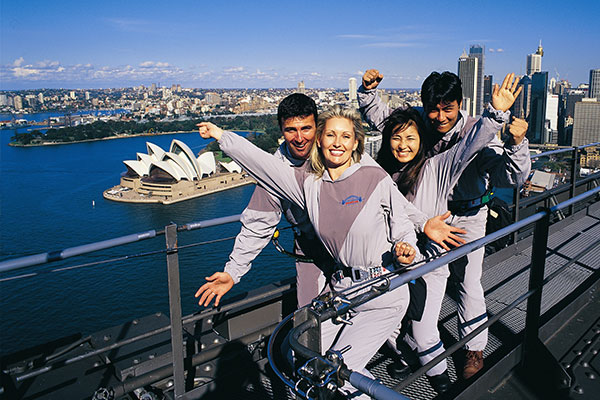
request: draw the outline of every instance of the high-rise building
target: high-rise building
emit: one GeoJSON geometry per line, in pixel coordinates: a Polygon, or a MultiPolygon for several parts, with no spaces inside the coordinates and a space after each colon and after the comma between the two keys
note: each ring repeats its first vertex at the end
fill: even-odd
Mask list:
{"type": "Polygon", "coordinates": [[[473,116],[477,115],[478,93],[477,85],[478,79],[478,58],[476,57],[468,56],[464,50],[463,53],[459,59],[458,64],[458,75],[461,82],[463,95],[462,104],[462,109],[466,111],[469,115],[473,116]]]}
{"type": "Polygon", "coordinates": [[[518,118],[525,119],[529,117],[531,101],[531,78],[526,75],[521,78],[519,83],[519,87],[522,87],[521,94],[517,98],[514,103],[512,109],[512,114],[518,118]]]}
{"type": "Polygon", "coordinates": [[[23,108],[23,104],[21,96],[17,96],[19,95],[13,97],[13,102],[15,110],[20,110],[23,108]]]}
{"type": "Polygon", "coordinates": [[[382,141],[382,137],[381,133],[377,132],[370,132],[366,134],[365,143],[365,152],[371,156],[372,158],[376,158],[379,151],[381,147],[382,141]]]}
{"type": "Polygon", "coordinates": [[[575,104],[583,99],[586,95],[584,91],[579,89],[571,89],[567,94],[565,112],[565,116],[575,117],[574,116],[575,104]]]}
{"type": "Polygon", "coordinates": [[[298,84],[297,91],[299,93],[304,94],[305,92],[305,85],[304,81],[300,81],[298,84]]]}
{"type": "Polygon", "coordinates": [[[490,103],[493,89],[493,76],[491,75],[485,75],[484,78],[484,83],[483,100],[484,104],[490,103]]]}
{"type": "Polygon", "coordinates": [[[469,56],[477,58],[477,74],[476,83],[477,93],[475,105],[475,115],[480,115],[483,111],[483,88],[484,66],[484,58],[485,48],[480,45],[471,45],[470,48],[469,56]]]}
{"type": "Polygon", "coordinates": [[[556,144],[558,140],[558,120],[559,100],[559,96],[555,94],[547,93],[546,107],[545,136],[542,143],[552,143],[556,144]]]}
{"type": "Polygon", "coordinates": [[[600,142],[600,102],[592,98],[585,98],[580,102],[576,103],[575,107],[572,136],[572,146],[579,146],[591,143],[600,142]]]}
{"type": "Polygon", "coordinates": [[[356,78],[352,77],[350,78],[349,79],[349,99],[350,101],[357,100],[357,83],[356,78]]]}
{"type": "Polygon", "coordinates": [[[527,136],[530,142],[540,144],[544,138],[544,132],[546,116],[546,104],[548,80],[548,71],[544,72],[537,72],[532,75],[531,96],[529,122],[529,130],[527,136]]]}
{"type": "Polygon", "coordinates": [[[591,71],[590,69],[589,88],[588,97],[591,98],[596,98],[599,102],[600,100],[600,69],[592,69],[591,71]]]}
{"type": "Polygon", "coordinates": [[[44,97],[43,93],[40,92],[37,97],[39,103],[42,104],[44,103],[44,97]]]}
{"type": "Polygon", "coordinates": [[[532,75],[537,72],[541,72],[541,67],[542,59],[544,52],[541,43],[540,39],[540,43],[536,52],[527,56],[527,75],[531,76],[532,75]]]}

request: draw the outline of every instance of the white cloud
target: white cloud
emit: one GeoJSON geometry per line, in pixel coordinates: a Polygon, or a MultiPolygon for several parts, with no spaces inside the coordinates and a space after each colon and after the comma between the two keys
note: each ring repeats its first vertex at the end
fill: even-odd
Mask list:
{"type": "Polygon", "coordinates": [[[373,43],[361,45],[361,47],[382,48],[396,48],[415,47],[420,46],[420,45],[416,43],[398,42],[376,42],[374,43],[373,43]]]}
{"type": "Polygon", "coordinates": [[[505,49],[499,48],[495,51],[500,52],[504,52],[504,50],[505,49]]]}
{"type": "Polygon", "coordinates": [[[245,69],[245,68],[241,66],[236,66],[238,67],[233,67],[225,69],[224,72],[229,73],[239,72],[243,72],[245,69]]]}
{"type": "Polygon", "coordinates": [[[13,66],[18,67],[22,65],[24,61],[24,58],[22,57],[20,57],[13,62],[13,66]]]}

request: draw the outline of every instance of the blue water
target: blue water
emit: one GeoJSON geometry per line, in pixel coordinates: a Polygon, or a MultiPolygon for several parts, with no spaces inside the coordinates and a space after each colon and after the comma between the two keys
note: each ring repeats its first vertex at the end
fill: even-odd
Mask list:
{"type": "MultiPolygon", "coordinates": [[[[251,185],[167,206],[119,203],[106,200],[101,196],[104,190],[119,183],[120,173],[126,169],[121,161],[136,158],[136,152],[146,152],[145,142],[149,140],[167,150],[172,138],[182,140],[196,152],[209,143],[195,133],[133,138],[44,147],[14,148],[7,145],[14,130],[2,130],[0,137],[0,260],[65,248],[152,229],[161,229],[172,221],[178,224],[241,213],[254,190],[251,185]]],[[[0,282],[1,315],[0,330],[0,353],[4,354],[77,332],[86,334],[159,311],[168,312],[168,301],[165,256],[161,254],[70,271],[42,274],[31,278],[0,282]]],[[[184,316],[200,309],[193,296],[205,277],[217,270],[222,270],[234,241],[224,242],[180,250],[182,301],[184,316]]],[[[251,271],[230,293],[236,294],[294,274],[292,259],[280,256],[270,244],[257,259],[251,271]]],[[[0,275],[0,279],[25,272],[48,271],[58,267],[114,257],[164,249],[164,235],[154,239],[61,262],[0,275]]],[[[237,235],[240,225],[236,223],[197,231],[181,233],[178,239],[181,245],[237,235]]],[[[291,238],[286,234],[283,241],[289,245],[291,238]]]]}

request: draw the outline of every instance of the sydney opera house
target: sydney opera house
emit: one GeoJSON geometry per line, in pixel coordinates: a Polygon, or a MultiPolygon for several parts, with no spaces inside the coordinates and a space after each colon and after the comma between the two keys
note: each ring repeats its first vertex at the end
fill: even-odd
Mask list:
{"type": "Polygon", "coordinates": [[[137,152],[137,159],[123,161],[128,170],[121,176],[120,184],[104,192],[104,197],[110,200],[144,203],[159,203],[168,204],[255,182],[244,173],[236,162],[216,162],[213,152],[206,152],[196,157],[190,148],[184,142],[174,139],[171,144],[168,152],[155,144],[146,142],[147,154],[137,152]]]}

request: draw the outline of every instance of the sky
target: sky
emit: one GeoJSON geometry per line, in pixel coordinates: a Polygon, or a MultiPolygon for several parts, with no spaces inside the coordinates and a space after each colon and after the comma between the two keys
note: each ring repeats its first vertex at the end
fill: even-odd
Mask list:
{"type": "Polygon", "coordinates": [[[573,86],[588,82],[590,69],[600,68],[600,28],[596,22],[600,12],[600,0],[492,1],[377,1],[227,1],[150,1],[127,0],[77,1],[0,0],[0,90],[55,88],[71,89],[125,87],[158,83],[163,86],[178,84],[190,88],[293,88],[302,80],[308,88],[347,88],[350,76],[359,80],[366,69],[378,68],[384,76],[382,88],[418,88],[431,71],[456,70],[459,56],[473,44],[485,45],[485,73],[498,81],[508,72],[525,73],[526,55],[535,52],[541,39],[544,50],[542,67],[551,77],[569,80],[573,86]]]}

